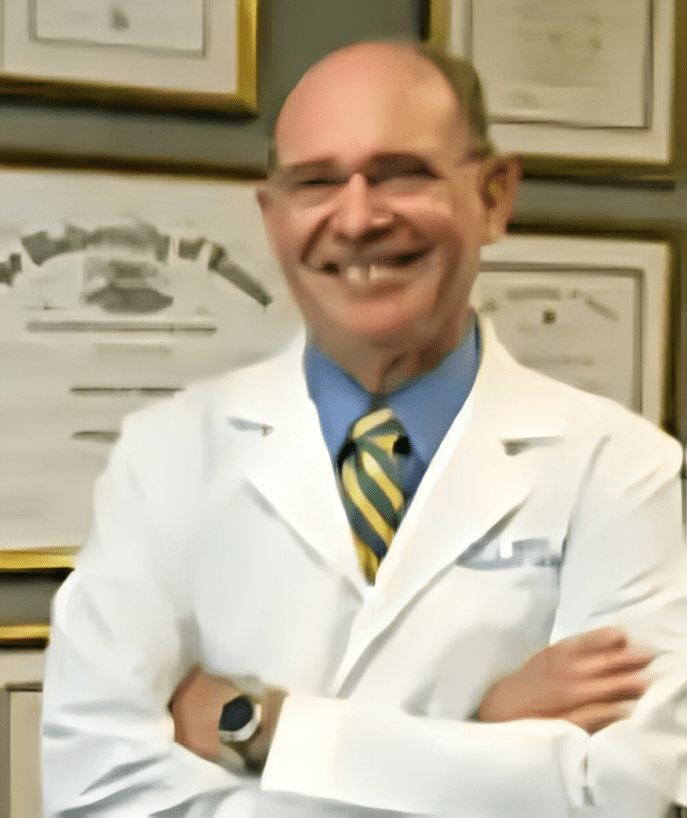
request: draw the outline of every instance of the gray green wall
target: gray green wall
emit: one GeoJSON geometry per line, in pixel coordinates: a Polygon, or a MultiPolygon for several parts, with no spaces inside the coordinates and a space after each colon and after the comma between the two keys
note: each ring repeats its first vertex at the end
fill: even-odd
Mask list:
{"type": "MultiPolygon", "coordinates": [[[[307,66],[332,49],[357,39],[419,34],[421,14],[421,0],[260,0],[258,42],[259,117],[251,119],[227,118],[211,115],[142,112],[17,99],[0,103],[0,159],[29,155],[48,161],[57,154],[76,154],[96,159],[116,156],[128,161],[147,160],[163,162],[174,156],[180,164],[209,165],[227,169],[237,165],[264,165],[267,144],[265,124],[274,113],[282,97],[307,66]]],[[[636,227],[651,231],[671,222],[676,232],[687,231],[687,179],[663,186],[594,184],[565,180],[525,180],[516,213],[516,221],[531,223],[563,223],[597,225],[620,229],[636,227]]],[[[17,584],[11,592],[0,582],[0,607],[12,607],[15,622],[23,612],[45,610],[52,585],[24,581],[20,592],[17,584]]],[[[670,425],[687,441],[687,387],[684,373],[687,366],[687,351],[684,340],[673,371],[679,402],[670,425]]],[[[683,339],[687,334],[686,265],[682,256],[673,290],[674,318],[681,321],[683,339]]],[[[679,344],[677,332],[671,342],[677,351],[679,344]]]]}

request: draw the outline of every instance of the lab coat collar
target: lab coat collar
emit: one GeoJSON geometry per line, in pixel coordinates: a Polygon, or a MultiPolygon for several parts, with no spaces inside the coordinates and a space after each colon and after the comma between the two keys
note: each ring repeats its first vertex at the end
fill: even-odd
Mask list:
{"type": "Polygon", "coordinates": [[[225,407],[227,422],[236,429],[262,432],[260,443],[246,471],[246,477],[274,511],[295,533],[302,546],[315,559],[322,561],[331,569],[344,576],[362,597],[366,584],[359,569],[348,522],[339,494],[334,469],[322,434],[316,407],[309,395],[303,369],[305,334],[302,330],[282,353],[249,368],[233,373],[225,407]]]}
{"type": "MultiPolygon", "coordinates": [[[[533,478],[520,456],[533,446],[555,445],[566,436],[565,421],[544,398],[536,400],[542,377],[520,367],[500,345],[491,326],[485,321],[480,328],[483,345],[482,359],[474,388],[434,457],[377,576],[377,613],[352,643],[341,669],[341,683],[367,645],[392,623],[402,610],[473,544],[505,523],[531,494],[533,478]]],[[[226,419],[237,428],[260,428],[264,431],[257,455],[249,465],[247,476],[275,513],[282,517],[311,555],[345,577],[362,597],[367,589],[358,566],[347,519],[339,496],[334,471],[320,428],[316,408],[308,393],[302,366],[306,335],[302,331],[282,354],[235,374],[226,419]]]]}
{"type": "Polygon", "coordinates": [[[541,377],[517,365],[499,343],[490,324],[482,324],[481,330],[484,341],[482,361],[472,392],[438,450],[377,574],[375,589],[371,595],[374,614],[365,618],[365,625],[355,628],[333,688],[340,693],[368,646],[384,632],[413,601],[455,564],[466,551],[483,539],[495,537],[525,502],[533,489],[536,477],[522,455],[533,447],[559,445],[566,436],[566,421],[548,405],[541,389],[541,377]],[[530,378],[534,381],[531,389],[526,382],[530,378]],[[540,393],[541,401],[534,403],[540,393]]]}

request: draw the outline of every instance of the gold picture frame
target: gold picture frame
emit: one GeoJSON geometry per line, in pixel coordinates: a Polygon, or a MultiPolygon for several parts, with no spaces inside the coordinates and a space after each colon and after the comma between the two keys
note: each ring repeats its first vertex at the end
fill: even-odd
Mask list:
{"type": "Polygon", "coordinates": [[[50,627],[49,623],[28,623],[26,624],[0,625],[0,648],[34,647],[41,648],[45,647],[49,641],[50,627]]]}
{"type": "Polygon", "coordinates": [[[69,0],[63,14],[46,0],[22,0],[18,3],[0,0],[0,21],[4,35],[0,53],[0,94],[72,102],[85,102],[148,109],[160,108],[219,112],[224,114],[255,115],[257,111],[256,50],[257,0],[189,0],[182,4],[157,4],[157,15],[169,10],[172,32],[165,41],[153,20],[136,18],[136,4],[125,2],[107,5],[107,12],[113,14],[116,9],[124,21],[102,21],[106,8],[81,0],[69,0]],[[193,33],[187,33],[186,18],[193,20],[193,33]]]}
{"type": "Polygon", "coordinates": [[[51,548],[23,549],[12,549],[0,550],[0,574],[46,573],[50,574],[67,572],[74,567],[74,560],[79,548],[75,546],[62,546],[51,548]]]}
{"type": "MultiPolygon", "coordinates": [[[[3,594],[3,585],[7,582],[24,582],[28,579],[32,585],[38,584],[46,588],[40,596],[51,593],[74,567],[74,561],[79,549],[75,547],[66,547],[0,550],[0,599],[3,594]]],[[[46,607],[44,620],[42,614],[29,621],[8,621],[0,622],[0,649],[19,648],[44,648],[49,640],[50,626],[47,620],[48,612],[46,607]]]]}
{"type": "MultiPolygon", "coordinates": [[[[598,3],[598,31],[584,35],[600,54],[607,47],[625,55],[635,74],[642,72],[641,83],[626,78],[616,66],[614,75],[608,66],[618,61],[607,60],[596,79],[606,82],[605,95],[596,98],[596,120],[557,118],[556,106],[566,106],[573,95],[559,87],[560,78],[547,89],[545,79],[536,84],[530,76],[535,64],[540,74],[550,61],[529,54],[532,44],[523,33],[520,47],[517,33],[526,23],[523,10],[515,2],[476,5],[476,0],[426,0],[423,28],[427,41],[436,47],[473,60],[484,82],[488,107],[496,112],[492,119],[492,137],[500,150],[522,154],[525,174],[532,176],[581,176],[604,178],[672,179],[685,165],[684,137],[687,132],[687,107],[679,102],[686,98],[687,54],[679,45],[687,32],[687,6],[674,0],[632,0],[636,18],[633,34],[646,40],[629,49],[608,8],[598,3]],[[623,100],[629,87],[636,93],[635,119],[603,119],[609,100],[623,100]],[[501,46],[497,34],[500,14],[506,46],[501,46]],[[508,114],[505,100],[519,96],[523,98],[517,105],[514,101],[508,114]],[[512,16],[522,13],[524,22],[519,28],[512,16]],[[523,75],[513,74],[511,62],[520,66],[523,75]],[[628,88],[618,89],[613,83],[627,82],[628,88]],[[530,102],[523,102],[529,91],[530,102]]],[[[554,15],[577,8],[566,3],[543,6],[564,37],[569,33],[562,19],[557,21],[554,15]]],[[[580,72],[572,63],[557,66],[572,84],[580,72]]],[[[580,80],[577,114],[581,111],[594,82],[584,88],[580,80]]],[[[622,20],[621,3],[617,0],[615,21],[622,20]]],[[[540,22],[537,34],[543,38],[545,25],[540,22]]],[[[588,10],[594,3],[590,0],[583,7],[588,10]]],[[[571,48],[571,54],[579,56],[579,50],[571,48]]]]}

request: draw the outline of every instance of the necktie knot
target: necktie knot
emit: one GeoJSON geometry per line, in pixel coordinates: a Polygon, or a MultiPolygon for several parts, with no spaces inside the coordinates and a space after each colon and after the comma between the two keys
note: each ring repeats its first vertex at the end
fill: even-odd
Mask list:
{"type": "Polygon", "coordinates": [[[375,410],[361,417],[352,424],[349,431],[349,440],[359,446],[366,447],[376,447],[382,450],[387,457],[392,457],[397,451],[399,440],[407,441],[405,430],[390,408],[384,407],[375,410]]]}
{"type": "Polygon", "coordinates": [[[408,439],[402,424],[388,407],[381,407],[363,416],[351,424],[347,441],[339,457],[342,498],[351,526],[361,565],[368,580],[373,583],[379,563],[386,554],[406,507],[397,453],[409,451],[408,439]]]}

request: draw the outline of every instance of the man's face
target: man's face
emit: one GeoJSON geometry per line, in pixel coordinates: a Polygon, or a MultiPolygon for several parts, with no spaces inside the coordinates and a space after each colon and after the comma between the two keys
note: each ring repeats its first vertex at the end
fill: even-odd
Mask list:
{"type": "Polygon", "coordinates": [[[278,120],[275,135],[279,167],[261,202],[267,230],[293,294],[310,327],[316,344],[335,358],[338,350],[362,345],[408,350],[432,349],[442,356],[457,344],[468,321],[468,296],[479,266],[480,249],[490,236],[490,210],[482,196],[483,162],[470,154],[468,131],[448,83],[434,66],[415,54],[389,45],[369,44],[339,52],[310,71],[287,100],[278,120]]]}

